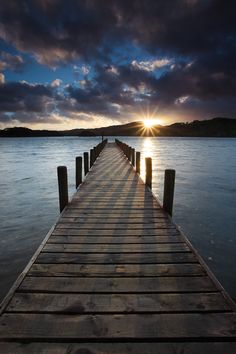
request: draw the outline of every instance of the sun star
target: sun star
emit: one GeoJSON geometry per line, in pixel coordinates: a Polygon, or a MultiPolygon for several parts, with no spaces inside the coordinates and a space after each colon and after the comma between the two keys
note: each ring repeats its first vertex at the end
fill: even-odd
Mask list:
{"type": "Polygon", "coordinates": [[[151,128],[155,125],[158,124],[156,120],[152,119],[145,119],[143,122],[145,128],[151,128]]]}

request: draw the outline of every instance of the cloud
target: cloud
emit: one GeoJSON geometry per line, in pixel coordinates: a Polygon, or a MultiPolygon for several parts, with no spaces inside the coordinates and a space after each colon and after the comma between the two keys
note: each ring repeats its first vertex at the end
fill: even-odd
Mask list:
{"type": "MultiPolygon", "coordinates": [[[[59,0],[51,1],[39,0],[25,1],[24,6],[18,0],[12,0],[1,4],[0,14],[1,18],[0,34],[3,39],[22,51],[32,53],[39,63],[52,66],[82,58],[89,60],[111,58],[109,55],[115,51],[117,47],[121,47],[128,43],[135,45],[152,53],[166,53],[168,58],[170,54],[188,56],[203,55],[213,52],[217,54],[225,50],[230,51],[234,49],[235,25],[234,13],[236,8],[236,4],[232,2],[227,6],[220,0],[195,1],[183,0],[168,0],[164,1],[148,0],[143,1],[131,0],[127,1],[121,0],[99,1],[95,0],[85,1],[73,0],[69,1],[59,0]]],[[[141,65],[140,60],[134,59],[139,66],[150,67],[143,60],[141,65]]],[[[157,61],[155,65],[165,64],[157,61]]]]}
{"type": "Polygon", "coordinates": [[[11,69],[13,71],[18,72],[22,71],[25,65],[25,61],[23,60],[22,56],[18,55],[13,55],[9,53],[2,51],[0,51],[0,70],[3,71],[7,69],[11,69]]]}
{"type": "Polygon", "coordinates": [[[81,71],[84,75],[88,75],[89,71],[90,73],[90,68],[88,66],[84,65],[82,65],[81,70],[81,71]]]}
{"type": "Polygon", "coordinates": [[[170,65],[172,61],[169,59],[154,59],[156,60],[142,61],[133,60],[131,64],[132,64],[133,67],[137,69],[146,71],[151,72],[149,71],[154,71],[167,65],[170,65]]]}
{"type": "MultiPolygon", "coordinates": [[[[108,117],[112,116],[120,120],[124,116],[129,117],[133,111],[133,118],[142,107],[150,107],[150,111],[156,111],[160,114],[166,114],[168,111],[172,113],[175,112],[184,118],[198,114],[203,118],[207,115],[222,115],[227,116],[227,106],[228,108],[228,115],[236,115],[236,109],[233,108],[232,101],[236,94],[236,87],[233,78],[228,77],[219,73],[205,71],[202,69],[201,62],[195,62],[190,65],[183,63],[168,71],[160,77],[154,77],[151,72],[135,67],[131,64],[127,65],[116,66],[116,74],[113,73],[108,66],[97,66],[96,76],[90,82],[88,79],[83,87],[78,87],[68,86],[67,90],[73,106],[72,110],[77,110],[97,114],[102,114],[108,117]]],[[[65,111],[65,102],[62,101],[65,111]]],[[[67,101],[67,109],[69,109],[67,101]]]]}
{"type": "Polygon", "coordinates": [[[97,1],[79,1],[73,0],[65,2],[64,0],[48,1],[39,0],[25,1],[23,5],[15,0],[1,4],[0,14],[1,18],[0,35],[5,41],[12,44],[19,50],[25,52],[32,53],[39,63],[51,66],[69,62],[81,57],[85,58],[102,55],[100,49],[103,45],[103,40],[111,32],[115,33],[120,30],[116,26],[118,20],[112,4],[108,4],[102,1],[98,3],[97,1]]]}
{"type": "Polygon", "coordinates": [[[0,85],[5,83],[5,77],[3,73],[0,73],[0,85]]]}
{"type": "Polygon", "coordinates": [[[51,84],[52,87],[58,87],[62,84],[62,80],[58,79],[56,79],[52,81],[51,84]]]}
{"type": "Polygon", "coordinates": [[[30,84],[26,82],[11,82],[7,83],[3,83],[0,87],[0,112],[33,112],[38,113],[43,112],[45,113],[48,105],[53,103],[53,97],[54,97],[52,89],[48,86],[43,85],[39,84],[30,84]]]}

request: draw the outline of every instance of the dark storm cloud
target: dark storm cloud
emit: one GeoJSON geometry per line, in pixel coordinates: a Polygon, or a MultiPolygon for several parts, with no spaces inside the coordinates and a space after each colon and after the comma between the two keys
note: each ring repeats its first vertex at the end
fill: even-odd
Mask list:
{"type": "MultiPolygon", "coordinates": [[[[220,0],[128,0],[73,0],[69,1],[59,0],[13,0],[0,3],[0,36],[19,50],[33,54],[38,62],[51,66],[67,63],[80,58],[93,67],[94,72],[92,78],[86,77],[79,87],[71,84],[65,89],[66,94],[56,94],[56,90],[42,85],[16,84],[5,84],[0,87],[0,111],[21,111],[44,112],[53,111],[51,100],[53,99],[58,110],[65,115],[72,115],[76,111],[107,116],[121,117],[133,108],[147,104],[154,108],[158,107],[161,112],[166,110],[191,113],[191,109],[200,114],[222,114],[228,110],[229,114],[235,114],[233,100],[236,94],[236,67],[235,63],[236,51],[236,34],[235,17],[236,3],[232,1],[224,2],[220,0]],[[155,58],[167,58],[170,62],[159,76],[151,65],[141,65],[133,52],[135,45],[141,52],[150,54],[155,58]],[[118,47],[122,55],[128,58],[126,64],[119,62],[119,56],[116,56],[118,47]]],[[[17,63],[11,64],[14,58],[8,58],[4,63],[13,69],[17,68],[17,63]]]]}
{"type": "Polygon", "coordinates": [[[72,112],[80,112],[86,113],[91,115],[93,114],[106,116],[111,117],[111,116],[115,117],[120,115],[116,105],[117,103],[112,98],[112,94],[110,95],[107,94],[100,89],[90,87],[85,89],[77,88],[70,86],[67,89],[69,95],[69,99],[65,99],[58,102],[57,107],[65,115],[69,115],[74,113],[72,112]]]}
{"type": "Polygon", "coordinates": [[[44,0],[24,1],[12,0],[1,5],[0,15],[1,23],[1,34],[2,38],[11,43],[21,50],[31,52],[36,55],[39,62],[46,64],[52,64],[60,62],[66,62],[80,56],[86,57],[99,56],[104,56],[100,51],[100,47],[107,34],[113,33],[115,37],[117,18],[112,6],[107,1],[78,1],[74,0],[68,1],[60,0],[50,1],[44,0]]]}
{"type": "Polygon", "coordinates": [[[236,31],[235,24],[235,13],[236,5],[234,1],[223,2],[220,0],[173,0],[159,1],[151,0],[141,1],[120,1],[118,7],[124,23],[128,23],[135,38],[142,44],[154,52],[158,49],[186,55],[220,50],[235,43],[233,37],[236,31]]]}
{"type": "Polygon", "coordinates": [[[26,82],[9,82],[11,83],[0,84],[0,112],[15,112],[19,111],[34,112],[44,112],[46,109],[49,102],[53,97],[53,91],[51,87],[43,86],[45,85],[35,84],[33,85],[26,82]]]}
{"type": "Polygon", "coordinates": [[[57,102],[59,102],[64,99],[63,96],[58,95],[57,88],[52,86],[39,84],[31,84],[27,82],[11,82],[0,84],[0,122],[7,126],[8,125],[20,123],[39,123],[50,124],[62,123],[58,117],[54,114],[57,102]]]}
{"type": "Polygon", "coordinates": [[[146,100],[152,101],[157,100],[159,104],[174,104],[177,99],[183,96],[192,96],[198,99],[203,100],[213,99],[236,96],[236,82],[233,77],[225,72],[206,69],[200,61],[186,63],[180,63],[172,65],[171,69],[166,72],[158,78],[154,76],[152,72],[141,70],[131,65],[124,65],[115,67],[116,73],[109,70],[109,66],[96,66],[96,75],[90,83],[88,80],[85,89],[68,86],[69,95],[81,103],[89,104],[98,99],[104,99],[114,103],[121,104],[129,103],[134,104],[137,97],[143,93],[142,97],[146,96],[146,100]],[[132,98],[130,94],[132,91],[132,98]]]}
{"type": "Polygon", "coordinates": [[[2,3],[0,12],[1,20],[1,36],[20,49],[35,53],[41,61],[47,63],[62,60],[68,60],[79,54],[86,57],[105,55],[101,48],[111,50],[114,45],[122,44],[122,40],[131,40],[148,49],[154,53],[166,51],[174,54],[195,55],[200,53],[221,51],[227,48],[227,52],[235,47],[235,2],[231,1],[225,3],[220,0],[167,0],[163,1],[149,0],[131,0],[127,1],[121,0],[94,0],[72,1],[56,0],[52,1],[46,0],[38,0],[24,1],[13,0],[2,3]]]}
{"type": "MultiPolygon", "coordinates": [[[[130,68],[130,66],[113,67],[107,66],[96,66],[96,74],[92,81],[86,80],[83,88],[68,86],[67,91],[70,98],[77,102],[74,105],[74,109],[85,112],[105,115],[110,116],[120,116],[120,106],[135,106],[135,98],[137,98],[137,94],[135,92],[139,90],[139,86],[149,79],[153,82],[153,78],[149,75],[146,72],[130,68]],[[112,72],[112,68],[117,71],[112,72]]],[[[65,105],[64,101],[61,105],[65,105]]],[[[66,104],[68,106],[68,100],[66,104]]]]}

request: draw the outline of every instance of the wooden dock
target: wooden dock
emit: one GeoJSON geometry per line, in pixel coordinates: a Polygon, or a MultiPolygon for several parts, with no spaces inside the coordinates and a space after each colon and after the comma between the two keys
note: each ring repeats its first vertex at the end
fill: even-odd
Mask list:
{"type": "Polygon", "coordinates": [[[83,182],[40,247],[3,302],[0,323],[0,353],[54,353],[101,354],[231,354],[236,353],[236,320],[235,305],[194,250],[189,242],[176,226],[135,171],[133,167],[115,143],[108,143],[98,158],[83,182]]]}

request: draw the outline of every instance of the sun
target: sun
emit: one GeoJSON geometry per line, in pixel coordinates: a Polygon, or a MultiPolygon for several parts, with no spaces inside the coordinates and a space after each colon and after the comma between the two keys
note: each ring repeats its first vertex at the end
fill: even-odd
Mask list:
{"type": "Polygon", "coordinates": [[[149,129],[153,127],[153,126],[158,124],[157,120],[153,119],[144,119],[143,123],[145,128],[149,129]]]}

